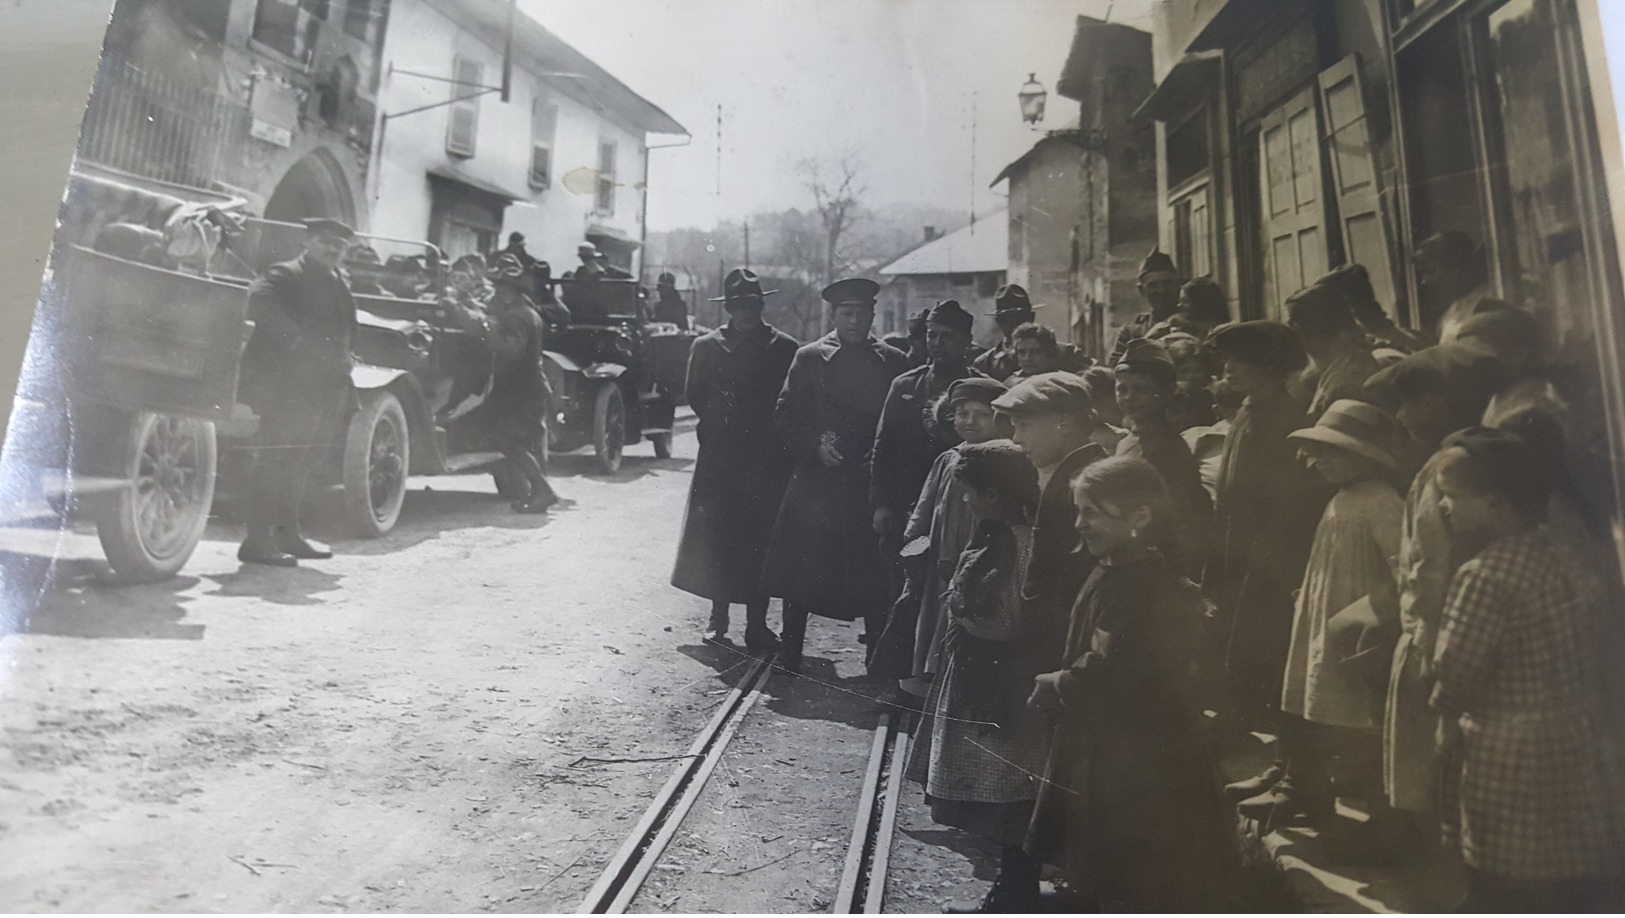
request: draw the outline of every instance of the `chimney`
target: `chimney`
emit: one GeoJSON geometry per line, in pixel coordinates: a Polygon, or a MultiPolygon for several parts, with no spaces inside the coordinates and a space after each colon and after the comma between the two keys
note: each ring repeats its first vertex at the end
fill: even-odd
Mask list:
{"type": "Polygon", "coordinates": [[[928,243],[940,237],[940,234],[935,226],[926,224],[923,228],[924,242],[928,243]]]}

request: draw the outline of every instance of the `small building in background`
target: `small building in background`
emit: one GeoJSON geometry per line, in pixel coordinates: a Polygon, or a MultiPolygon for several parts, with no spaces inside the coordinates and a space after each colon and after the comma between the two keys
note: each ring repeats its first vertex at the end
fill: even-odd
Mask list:
{"type": "Polygon", "coordinates": [[[876,311],[875,334],[906,333],[909,315],[947,299],[955,299],[976,318],[974,335],[978,344],[991,344],[1001,337],[991,317],[995,293],[1006,282],[1009,244],[1009,218],[1004,209],[979,218],[959,230],[938,236],[929,231],[925,242],[877,270],[883,286],[876,311]]]}
{"type": "Polygon", "coordinates": [[[1099,359],[1118,328],[1145,309],[1136,289],[1138,263],[1158,241],[1155,128],[1148,122],[1134,122],[1130,115],[1152,85],[1151,35],[1133,27],[1079,16],[1067,61],[1057,83],[1057,94],[1078,103],[1078,117],[1041,136],[1033,147],[999,173],[992,183],[1009,182],[1008,237],[1009,282],[1023,285],[1038,308],[1038,321],[1099,359]]]}
{"type": "Polygon", "coordinates": [[[611,263],[638,276],[645,233],[649,135],[685,135],[682,125],[522,12],[513,18],[513,64],[507,102],[500,96],[509,14],[503,0],[394,0],[383,54],[390,65],[379,86],[382,113],[370,194],[376,228],[384,234],[428,239],[452,256],[501,248],[510,232],[523,232],[530,254],[551,263],[555,276],[578,266],[576,247],[591,240],[611,263]]]}

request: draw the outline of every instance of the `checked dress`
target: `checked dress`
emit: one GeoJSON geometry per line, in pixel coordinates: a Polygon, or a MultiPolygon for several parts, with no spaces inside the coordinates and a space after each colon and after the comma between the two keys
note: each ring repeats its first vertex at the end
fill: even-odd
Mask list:
{"type": "Polygon", "coordinates": [[[1596,646],[1600,591],[1596,583],[1554,545],[1545,526],[1499,539],[1462,567],[1453,580],[1435,652],[1433,706],[1446,716],[1458,715],[1461,728],[1459,802],[1460,844],[1468,866],[1517,880],[1551,880],[1619,875],[1625,864],[1609,771],[1596,646]]]}

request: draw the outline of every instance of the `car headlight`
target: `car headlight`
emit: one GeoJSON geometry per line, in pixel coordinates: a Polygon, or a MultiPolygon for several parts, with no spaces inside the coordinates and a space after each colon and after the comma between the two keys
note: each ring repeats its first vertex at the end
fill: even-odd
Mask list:
{"type": "Polygon", "coordinates": [[[433,342],[433,336],[427,327],[415,327],[406,334],[407,345],[413,350],[421,354],[428,354],[433,342]]]}

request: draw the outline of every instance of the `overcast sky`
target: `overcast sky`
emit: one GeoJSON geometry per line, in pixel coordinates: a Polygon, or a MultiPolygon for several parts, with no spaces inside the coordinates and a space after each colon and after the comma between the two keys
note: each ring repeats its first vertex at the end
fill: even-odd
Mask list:
{"type": "Polygon", "coordinates": [[[520,0],[521,8],[678,120],[693,134],[689,146],[652,152],[649,226],[657,230],[686,226],[706,227],[756,211],[811,204],[794,167],[799,158],[854,149],[866,167],[870,203],[919,203],[984,212],[1002,203],[988,183],[1038,137],[1020,120],[1016,94],[1031,71],[1050,93],[1046,128],[1056,128],[1072,117],[1076,104],[1054,94],[1055,81],[1068,51],[1075,17],[1082,13],[1148,28],[1150,0],[520,0]],[[721,191],[718,195],[717,105],[722,105],[721,191]]]}

